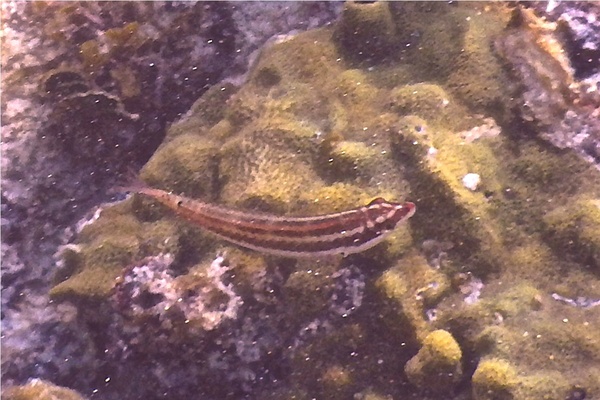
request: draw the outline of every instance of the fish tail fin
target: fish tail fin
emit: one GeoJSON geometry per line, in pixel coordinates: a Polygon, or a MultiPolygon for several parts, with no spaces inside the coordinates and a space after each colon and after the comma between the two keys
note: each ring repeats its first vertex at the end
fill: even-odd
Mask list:
{"type": "Polygon", "coordinates": [[[138,172],[132,168],[128,168],[121,176],[118,180],[115,186],[109,189],[109,193],[116,194],[116,193],[139,192],[144,189],[148,188],[148,185],[140,179],[138,172]]]}

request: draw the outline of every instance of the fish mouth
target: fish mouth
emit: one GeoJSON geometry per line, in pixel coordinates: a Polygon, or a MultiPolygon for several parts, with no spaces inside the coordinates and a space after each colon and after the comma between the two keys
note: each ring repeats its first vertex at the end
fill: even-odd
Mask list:
{"type": "Polygon", "coordinates": [[[411,217],[415,214],[416,210],[416,205],[412,202],[404,202],[406,203],[402,204],[400,208],[402,209],[407,208],[408,210],[406,213],[406,218],[410,218],[411,217]]]}

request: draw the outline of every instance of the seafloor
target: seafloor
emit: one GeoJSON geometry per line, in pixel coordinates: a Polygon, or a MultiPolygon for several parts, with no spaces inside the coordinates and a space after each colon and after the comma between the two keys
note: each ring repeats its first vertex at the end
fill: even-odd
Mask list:
{"type": "Polygon", "coordinates": [[[331,3],[3,3],[2,84],[2,397],[9,399],[349,399],[580,400],[600,398],[600,6],[592,3],[374,2],[331,3]],[[295,259],[273,256],[235,246],[182,219],[147,196],[110,190],[137,172],[145,185],[247,212],[310,216],[357,208],[377,197],[416,203],[417,213],[378,246],[356,255],[295,259]]]}

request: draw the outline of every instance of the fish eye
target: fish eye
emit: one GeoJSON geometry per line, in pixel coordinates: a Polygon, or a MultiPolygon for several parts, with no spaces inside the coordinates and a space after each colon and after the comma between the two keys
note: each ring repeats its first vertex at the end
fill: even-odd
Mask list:
{"type": "Polygon", "coordinates": [[[178,207],[181,207],[183,203],[183,200],[178,200],[176,204],[178,207]]]}

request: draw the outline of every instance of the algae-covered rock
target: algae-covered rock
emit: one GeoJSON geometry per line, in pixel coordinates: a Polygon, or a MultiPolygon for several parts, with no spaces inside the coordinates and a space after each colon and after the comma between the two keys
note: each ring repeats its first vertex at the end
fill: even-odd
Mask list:
{"type": "Polygon", "coordinates": [[[475,400],[509,400],[514,398],[514,392],[518,382],[517,373],[511,364],[501,359],[485,359],[480,362],[472,377],[473,396],[475,400]]]}
{"type": "Polygon", "coordinates": [[[462,353],[460,347],[451,334],[444,330],[435,330],[426,336],[419,351],[405,366],[405,371],[408,377],[409,381],[420,389],[437,393],[442,393],[451,391],[462,378],[462,353]]]}
{"type": "Polygon", "coordinates": [[[49,382],[37,379],[32,379],[25,385],[6,388],[4,389],[3,398],[10,400],[82,400],[85,398],[73,390],[55,385],[49,382]]]}

